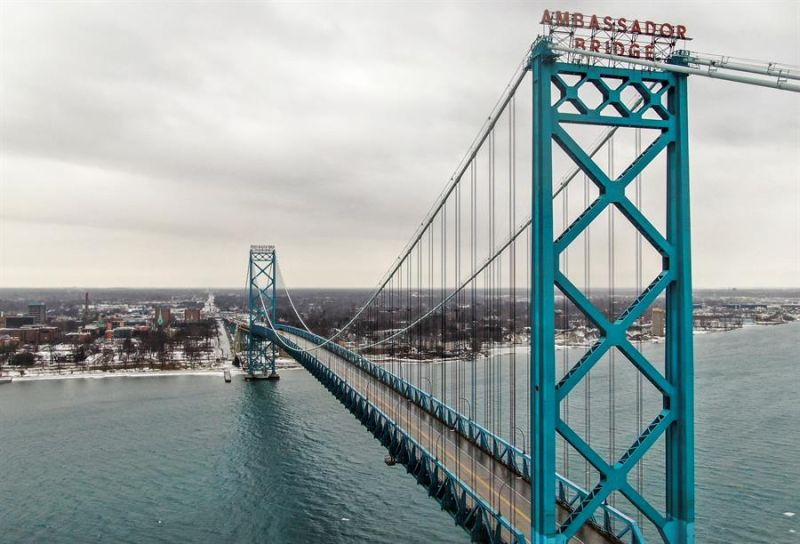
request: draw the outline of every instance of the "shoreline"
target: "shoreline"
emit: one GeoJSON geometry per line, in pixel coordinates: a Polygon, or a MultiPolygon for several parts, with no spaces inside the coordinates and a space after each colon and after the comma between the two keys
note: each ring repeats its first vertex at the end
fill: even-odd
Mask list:
{"type": "MultiPolygon", "coordinates": [[[[199,369],[163,370],[155,369],[120,369],[113,371],[81,371],[70,374],[44,373],[24,376],[2,375],[13,379],[9,383],[81,379],[132,378],[191,376],[223,377],[225,370],[229,370],[232,376],[242,376],[246,373],[239,368],[231,365],[217,368],[199,369]]],[[[386,363],[401,363],[405,365],[432,365],[462,360],[455,357],[443,359],[439,358],[423,359],[397,359],[390,361],[377,359],[371,361],[378,366],[386,366],[386,363]]],[[[491,346],[486,354],[482,352],[481,357],[489,357],[514,353],[524,353],[528,352],[528,346],[522,345],[511,346],[507,344],[491,346]]],[[[693,336],[697,336],[738,331],[756,327],[760,328],[774,326],[759,323],[733,329],[723,330],[693,330],[693,336]]],[[[300,370],[304,368],[290,358],[281,357],[278,361],[284,364],[277,368],[278,371],[300,370]]],[[[556,351],[561,351],[566,349],[585,348],[592,344],[556,344],[556,351]]],[[[648,339],[645,343],[659,344],[663,343],[663,339],[656,340],[648,339]]],[[[789,324],[793,322],[787,322],[774,325],[789,324]]]]}
{"type": "MultiPolygon", "coordinates": [[[[189,370],[144,370],[138,369],[135,371],[117,371],[113,372],[105,371],[91,371],[68,374],[52,374],[46,373],[34,375],[18,376],[9,376],[13,379],[11,383],[61,380],[84,379],[127,378],[165,377],[174,376],[207,376],[222,377],[225,369],[189,370]]],[[[243,374],[240,370],[236,369],[231,375],[243,374]]]]}
{"type": "MultiPolygon", "coordinates": [[[[145,369],[106,371],[83,371],[72,373],[45,373],[21,376],[2,376],[12,378],[11,384],[19,382],[55,381],[60,380],[89,379],[128,378],[169,377],[184,376],[201,376],[222,378],[226,370],[230,371],[232,377],[237,376],[242,376],[246,375],[239,367],[227,366],[222,368],[169,370],[145,369]]],[[[282,366],[275,369],[280,372],[303,369],[299,364],[295,366],[282,366]]]]}

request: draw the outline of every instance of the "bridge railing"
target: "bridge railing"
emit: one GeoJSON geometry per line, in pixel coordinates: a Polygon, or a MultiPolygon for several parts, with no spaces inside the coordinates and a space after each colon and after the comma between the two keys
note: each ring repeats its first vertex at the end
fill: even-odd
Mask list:
{"type": "MultiPolygon", "coordinates": [[[[495,434],[434,396],[388,370],[334,342],[327,342],[325,338],[305,330],[285,324],[276,324],[276,329],[301,337],[317,345],[323,344],[325,349],[349,362],[414,403],[433,416],[440,420],[528,481],[530,481],[531,458],[529,454],[495,434]]],[[[594,525],[623,542],[631,544],[642,544],[644,540],[640,527],[634,520],[609,504],[603,504],[590,519],[594,525]]],[[[557,485],[556,489],[558,502],[570,510],[584,499],[590,492],[556,472],[557,485]]]]}

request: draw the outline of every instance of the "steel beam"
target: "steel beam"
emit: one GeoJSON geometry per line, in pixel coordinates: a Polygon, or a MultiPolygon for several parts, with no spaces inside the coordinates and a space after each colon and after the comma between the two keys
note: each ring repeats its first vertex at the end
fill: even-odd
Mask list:
{"type": "Polygon", "coordinates": [[[551,95],[554,54],[543,40],[532,51],[530,66],[532,73],[533,105],[533,143],[531,283],[531,317],[530,403],[531,409],[530,428],[532,465],[531,538],[533,544],[553,544],[562,540],[557,529],[556,507],[553,498],[556,488],[556,421],[557,407],[555,383],[554,274],[557,258],[553,241],[553,212],[552,147],[554,122],[551,95]]]}

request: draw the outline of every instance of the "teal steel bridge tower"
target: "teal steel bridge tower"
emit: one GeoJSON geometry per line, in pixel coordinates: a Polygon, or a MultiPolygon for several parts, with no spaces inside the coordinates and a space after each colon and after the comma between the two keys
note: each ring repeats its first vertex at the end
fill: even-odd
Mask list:
{"type": "MultiPolygon", "coordinates": [[[[533,152],[531,364],[531,404],[534,408],[530,424],[533,470],[533,543],[542,544],[560,543],[572,537],[612,492],[619,492],[656,526],[665,543],[688,543],[694,541],[693,371],[687,84],[685,74],[561,62],[548,41],[541,41],[533,50],[530,66],[533,76],[533,152]],[[615,349],[660,392],[663,408],[617,459],[606,460],[561,418],[561,403],[575,389],[604,354],[615,349]],[[561,254],[609,207],[614,207],[659,254],[663,266],[653,281],[617,315],[605,316],[565,274],[559,263],[561,254]],[[654,129],[659,135],[615,178],[599,167],[591,155],[564,129],[568,124],[654,129]],[[554,235],[553,218],[553,142],[565,152],[597,188],[599,195],[567,227],[554,235]],[[554,285],[600,332],[600,337],[560,380],[555,379],[554,285]],[[560,436],[595,468],[600,477],[564,521],[557,522],[555,503],[548,499],[556,493],[556,434],[560,436]],[[666,237],[626,194],[626,188],[664,152],[666,156],[666,237]],[[663,374],[629,341],[626,332],[661,294],[665,296],[667,313],[665,370],[663,374]],[[663,516],[627,480],[648,449],[663,435],[666,440],[666,512],[663,516]],[[590,107],[582,97],[584,87],[594,87],[602,96],[600,103],[590,107]],[[622,100],[623,92],[632,87],[640,98],[633,108],[622,100]],[[576,82],[569,86],[564,76],[573,76],[576,82]],[[561,106],[569,104],[574,112],[565,113],[561,106]]],[[[681,56],[674,56],[670,62],[684,64],[681,56]]]]}
{"type": "MultiPolygon", "coordinates": [[[[248,290],[248,318],[249,330],[253,331],[253,324],[273,320],[275,315],[277,259],[274,246],[270,245],[252,245],[249,254],[247,290],[248,290]]],[[[249,333],[247,337],[247,346],[246,367],[248,379],[266,379],[275,380],[279,378],[275,365],[277,347],[273,341],[249,333]]]]}

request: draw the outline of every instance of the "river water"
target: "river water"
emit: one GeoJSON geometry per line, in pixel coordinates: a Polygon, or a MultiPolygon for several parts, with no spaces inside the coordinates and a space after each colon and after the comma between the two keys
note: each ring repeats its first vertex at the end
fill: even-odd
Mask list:
{"type": "MultiPolygon", "coordinates": [[[[384,450],[356,420],[304,370],[286,371],[278,383],[223,383],[221,377],[192,376],[16,382],[0,389],[0,542],[136,542],[397,543],[466,543],[469,539],[399,465],[391,468],[383,464],[384,450]]],[[[800,541],[800,404],[798,400],[800,323],[774,327],[757,327],[696,337],[697,542],[791,543],[800,541]]]]}

